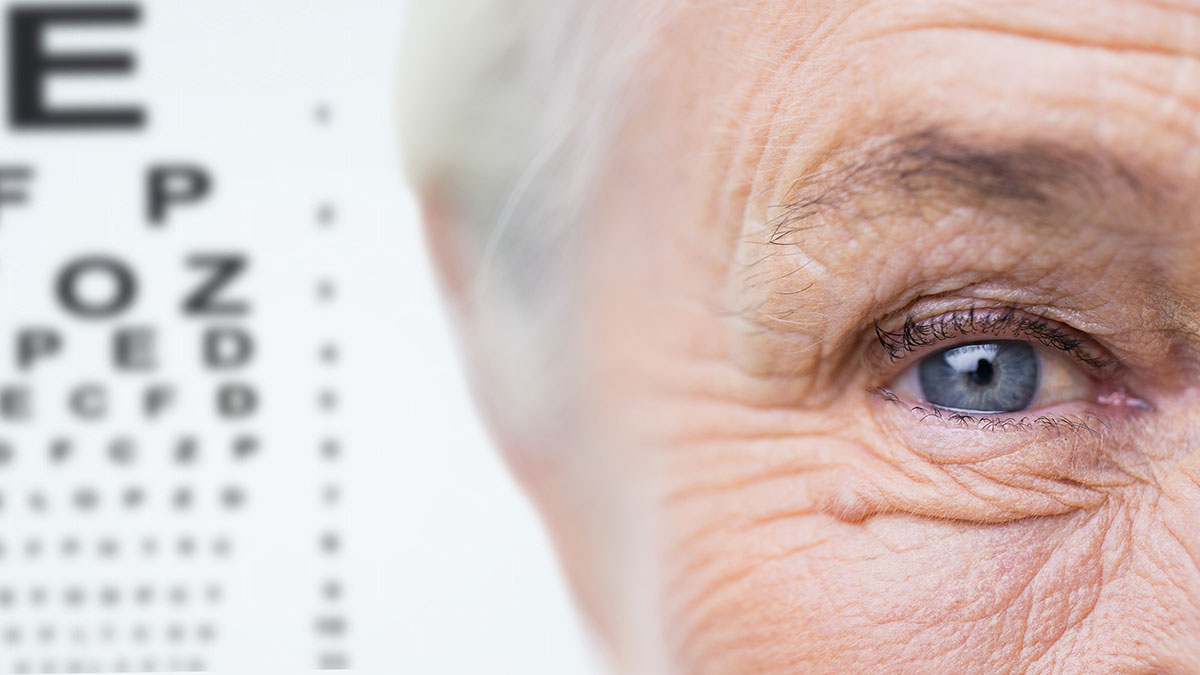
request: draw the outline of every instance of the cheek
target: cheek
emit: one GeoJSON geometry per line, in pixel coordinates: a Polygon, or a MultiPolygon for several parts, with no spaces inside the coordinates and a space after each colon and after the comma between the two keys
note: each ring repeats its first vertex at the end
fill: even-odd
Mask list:
{"type": "MultiPolygon", "coordinates": [[[[842,672],[885,667],[892,670],[907,664],[927,670],[937,664],[982,667],[999,659],[1008,664],[1022,663],[1021,651],[1031,637],[1052,642],[1096,600],[1104,573],[1098,548],[1103,539],[1099,522],[1080,528],[1078,515],[1035,519],[990,526],[937,522],[905,515],[882,515],[851,524],[824,514],[800,510],[762,518],[716,518],[706,523],[676,521],[683,537],[668,555],[669,644],[684,672],[705,673],[781,672],[842,672]],[[1032,620],[1039,635],[1029,635],[1032,620]]],[[[754,502],[753,486],[736,501],[754,502]]]]}

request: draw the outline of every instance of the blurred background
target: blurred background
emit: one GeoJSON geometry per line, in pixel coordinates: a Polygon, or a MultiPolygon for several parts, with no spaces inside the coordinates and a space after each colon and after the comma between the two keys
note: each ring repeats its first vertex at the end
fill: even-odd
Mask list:
{"type": "Polygon", "coordinates": [[[187,672],[275,674],[345,670],[364,673],[599,673],[537,516],[509,478],[475,416],[428,263],[412,197],[404,190],[395,135],[396,69],[405,8],[402,0],[237,0],[43,3],[5,1],[5,123],[0,130],[0,673],[187,672]]]}

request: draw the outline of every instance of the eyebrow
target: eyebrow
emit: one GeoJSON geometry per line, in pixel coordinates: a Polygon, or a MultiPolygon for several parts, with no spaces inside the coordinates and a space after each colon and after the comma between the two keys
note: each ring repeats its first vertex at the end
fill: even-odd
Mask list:
{"type": "MultiPolygon", "coordinates": [[[[866,200],[883,197],[890,208],[923,208],[934,204],[975,206],[1003,212],[1031,222],[1061,223],[1063,213],[1102,208],[1107,204],[1158,204],[1169,189],[1168,181],[1154,171],[1137,171],[1124,160],[1104,148],[1081,149],[1058,140],[1028,139],[991,141],[960,138],[938,128],[926,128],[911,134],[869,139],[857,145],[830,153],[789,188],[779,215],[768,224],[773,227],[770,243],[778,243],[790,234],[807,228],[802,221],[820,212],[847,208],[866,209],[866,200]]],[[[869,219],[881,213],[859,213],[869,219]]]]}

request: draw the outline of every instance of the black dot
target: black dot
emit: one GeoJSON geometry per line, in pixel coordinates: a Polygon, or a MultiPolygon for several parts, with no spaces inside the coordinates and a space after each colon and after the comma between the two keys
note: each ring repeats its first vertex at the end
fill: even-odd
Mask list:
{"type": "Polygon", "coordinates": [[[41,542],[35,539],[26,540],[25,547],[25,555],[30,558],[34,558],[39,557],[42,552],[42,546],[41,542]]]}
{"type": "Polygon", "coordinates": [[[321,409],[326,410],[333,410],[338,406],[339,402],[338,396],[334,391],[326,389],[321,391],[318,396],[318,404],[321,409]]]}
{"type": "Polygon", "coordinates": [[[322,442],[321,447],[322,454],[328,459],[335,459],[341,456],[342,450],[341,444],[336,440],[332,439],[328,439],[322,442]]]}
{"type": "Polygon", "coordinates": [[[174,458],[177,464],[185,465],[194,463],[198,453],[198,444],[195,438],[191,437],[186,437],[176,445],[174,458]]]}
{"type": "Polygon", "coordinates": [[[72,537],[67,537],[62,540],[60,546],[61,554],[65,557],[73,557],[79,550],[79,541],[72,537]]]}
{"type": "Polygon", "coordinates": [[[51,444],[49,454],[51,461],[55,464],[65,462],[70,456],[73,449],[73,444],[68,439],[56,439],[51,444]]]}
{"type": "Polygon", "coordinates": [[[130,463],[134,460],[135,452],[134,442],[126,437],[115,441],[109,446],[109,456],[113,463],[120,465],[125,465],[130,463]]]}
{"type": "Polygon", "coordinates": [[[318,124],[324,125],[329,124],[332,120],[332,110],[328,104],[324,103],[319,103],[314,109],[314,116],[318,124]]]}
{"type": "Polygon", "coordinates": [[[341,538],[337,533],[329,532],[321,535],[319,544],[322,551],[328,554],[333,554],[337,553],[341,550],[342,544],[341,538]]]}
{"type": "Polygon", "coordinates": [[[226,557],[231,553],[232,546],[228,539],[222,537],[215,539],[212,545],[213,554],[217,557],[226,557]]]}
{"type": "Polygon", "coordinates": [[[63,604],[69,607],[78,607],[84,604],[85,599],[83,590],[77,587],[73,587],[65,590],[63,597],[63,604]]]}
{"type": "Polygon", "coordinates": [[[179,605],[186,605],[188,601],[188,593],[185,587],[181,586],[176,586],[171,590],[169,599],[172,604],[179,605]]]}
{"type": "Polygon", "coordinates": [[[344,590],[341,584],[335,580],[327,580],[322,587],[322,594],[326,600],[331,601],[331,602],[340,600],[343,596],[344,590]]]}
{"type": "Polygon", "coordinates": [[[0,441],[0,466],[5,466],[11,463],[15,455],[15,453],[8,442],[0,441]]]}
{"type": "Polygon", "coordinates": [[[242,490],[237,487],[231,486],[226,488],[222,491],[221,500],[223,505],[230,510],[238,509],[244,504],[245,496],[242,490]]]}
{"type": "Polygon", "coordinates": [[[125,490],[122,500],[127,509],[135,509],[141,506],[144,502],[145,496],[143,491],[137,487],[130,487],[125,490]]]}
{"type": "Polygon", "coordinates": [[[174,507],[178,510],[187,510],[193,505],[193,496],[191,492],[188,488],[178,488],[173,497],[173,501],[174,507]]]}
{"type": "Polygon", "coordinates": [[[82,511],[89,511],[97,507],[98,503],[98,494],[93,490],[85,488],[77,491],[74,498],[75,506],[82,511]]]}
{"type": "Polygon", "coordinates": [[[326,227],[333,225],[337,218],[337,214],[334,206],[330,203],[323,203],[317,207],[316,214],[316,220],[319,225],[326,227]]]}
{"type": "Polygon", "coordinates": [[[259,449],[259,442],[257,438],[250,436],[243,436],[236,438],[233,444],[233,453],[236,460],[245,460],[256,454],[259,449]]]}
{"type": "Polygon", "coordinates": [[[336,294],[336,286],[331,280],[320,280],[316,287],[316,294],[318,298],[323,301],[331,301],[336,294]]]}
{"type": "Polygon", "coordinates": [[[321,635],[332,637],[344,635],[347,631],[347,623],[345,618],[337,615],[326,615],[316,617],[314,624],[315,631],[321,635]]]}
{"type": "Polygon", "coordinates": [[[332,506],[337,504],[341,501],[342,493],[340,487],[333,485],[329,485],[324,488],[323,493],[323,498],[326,504],[332,506]]]}
{"type": "Polygon", "coordinates": [[[332,343],[326,343],[321,346],[319,352],[319,358],[323,363],[332,364],[338,362],[340,355],[340,351],[337,345],[332,343]]]}
{"type": "Polygon", "coordinates": [[[119,544],[115,539],[107,538],[100,541],[98,545],[98,551],[101,557],[106,558],[111,558],[116,556],[119,552],[119,544]]]}
{"type": "Polygon", "coordinates": [[[192,555],[195,550],[195,543],[190,537],[182,537],[177,544],[177,550],[180,555],[186,557],[192,555]]]}

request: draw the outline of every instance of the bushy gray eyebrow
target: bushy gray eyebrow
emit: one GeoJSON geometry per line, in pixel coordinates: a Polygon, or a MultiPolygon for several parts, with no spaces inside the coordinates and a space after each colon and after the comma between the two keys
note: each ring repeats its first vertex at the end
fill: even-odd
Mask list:
{"type": "Polygon", "coordinates": [[[770,243],[782,243],[788,235],[805,228],[804,220],[822,211],[849,208],[870,210],[865,217],[872,218],[881,215],[872,209],[924,208],[933,205],[962,205],[997,210],[1032,222],[1064,222],[1060,215],[1078,211],[1083,204],[1098,209],[1105,204],[1136,202],[1157,203],[1168,188],[1165,180],[1153,172],[1138,172],[1112,153],[1099,147],[1083,149],[1054,139],[985,140],[956,136],[940,128],[928,127],[910,134],[872,138],[850,147],[839,148],[814,162],[815,167],[792,184],[783,203],[778,205],[770,223],[770,243]],[[869,199],[875,207],[865,207],[869,199]]]}

